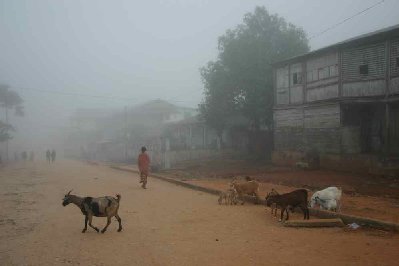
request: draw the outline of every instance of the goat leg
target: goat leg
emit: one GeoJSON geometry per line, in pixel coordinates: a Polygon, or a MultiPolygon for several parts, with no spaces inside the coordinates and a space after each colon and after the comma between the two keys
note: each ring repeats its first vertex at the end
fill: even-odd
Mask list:
{"type": "Polygon", "coordinates": [[[260,200],[260,198],[257,192],[254,192],[255,199],[255,203],[256,205],[259,204],[260,200]]]}
{"type": "Polygon", "coordinates": [[[122,231],[122,228],[121,219],[117,213],[115,216],[118,221],[119,225],[118,232],[122,231]]]}
{"type": "Polygon", "coordinates": [[[83,230],[82,229],[82,233],[85,233],[87,229],[88,218],[89,217],[85,216],[85,226],[83,230]]]}
{"type": "Polygon", "coordinates": [[[92,223],[92,216],[91,214],[88,218],[89,222],[89,226],[95,230],[95,231],[99,232],[99,229],[98,228],[93,226],[92,223]]]}
{"type": "Polygon", "coordinates": [[[241,201],[241,205],[244,205],[244,195],[242,194],[240,194],[239,197],[241,201]]]}
{"type": "Polygon", "coordinates": [[[279,222],[282,222],[283,220],[283,219],[285,208],[281,207],[280,210],[280,217],[279,222]]]}
{"type": "Polygon", "coordinates": [[[308,210],[307,206],[303,206],[305,207],[301,207],[302,212],[303,210],[304,216],[304,220],[309,219],[309,208],[308,210]]]}
{"type": "Polygon", "coordinates": [[[105,227],[101,230],[101,233],[104,233],[109,225],[110,225],[111,221],[111,217],[107,217],[107,223],[105,227]]]}

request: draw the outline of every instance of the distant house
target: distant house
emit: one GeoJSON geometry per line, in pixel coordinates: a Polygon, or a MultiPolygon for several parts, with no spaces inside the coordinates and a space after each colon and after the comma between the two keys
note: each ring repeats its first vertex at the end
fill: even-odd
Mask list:
{"type": "Polygon", "coordinates": [[[197,114],[197,110],[193,108],[181,107],[160,99],[150,101],[133,107],[128,110],[128,122],[132,124],[153,125],[159,126],[166,123],[173,122],[177,122],[184,119],[191,117],[197,114]]]}
{"type": "Polygon", "coordinates": [[[163,138],[168,138],[170,143],[170,150],[185,150],[198,149],[217,148],[217,136],[215,131],[207,126],[200,116],[194,116],[178,121],[174,122],[170,122],[164,126],[163,133],[163,138]]]}
{"type": "Polygon", "coordinates": [[[162,143],[161,136],[164,125],[171,123],[175,123],[194,116],[197,114],[197,109],[177,106],[166,101],[158,99],[128,108],[113,111],[98,109],[81,109],[77,110],[70,120],[72,129],[66,140],[67,154],[72,157],[77,157],[94,160],[115,161],[120,161],[133,160],[137,155],[143,145],[147,146],[149,152],[161,150],[162,143]]]}
{"type": "Polygon", "coordinates": [[[327,167],[361,171],[369,169],[370,165],[382,159],[386,160],[399,155],[399,25],[367,34],[302,55],[279,62],[274,65],[274,91],[275,95],[274,116],[274,146],[273,159],[275,163],[284,164],[291,164],[302,159],[307,152],[312,150],[320,155],[320,162],[322,166],[327,167]]]}

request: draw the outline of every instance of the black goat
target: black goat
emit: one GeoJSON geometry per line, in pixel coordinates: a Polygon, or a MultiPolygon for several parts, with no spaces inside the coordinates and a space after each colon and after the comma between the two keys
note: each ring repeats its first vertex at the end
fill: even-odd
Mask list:
{"type": "Polygon", "coordinates": [[[304,214],[304,219],[309,219],[308,198],[308,191],[304,189],[300,189],[284,194],[280,194],[278,195],[269,193],[266,198],[266,205],[270,207],[272,204],[276,204],[280,208],[281,214],[280,221],[284,220],[283,219],[284,213],[285,210],[287,216],[286,220],[289,220],[288,208],[293,208],[300,207],[304,214]]]}
{"type": "Polygon", "coordinates": [[[85,226],[81,233],[85,233],[87,229],[87,224],[89,221],[89,226],[98,232],[100,232],[98,228],[92,225],[92,216],[101,217],[107,217],[107,223],[105,227],[101,231],[101,233],[104,233],[111,222],[111,217],[115,216],[119,223],[118,233],[122,230],[121,219],[118,214],[119,204],[121,197],[120,195],[116,195],[116,198],[109,196],[95,198],[91,197],[81,197],[74,195],[70,195],[71,190],[64,197],[62,205],[66,206],[71,203],[72,203],[79,207],[81,211],[85,217],[85,226]]]}

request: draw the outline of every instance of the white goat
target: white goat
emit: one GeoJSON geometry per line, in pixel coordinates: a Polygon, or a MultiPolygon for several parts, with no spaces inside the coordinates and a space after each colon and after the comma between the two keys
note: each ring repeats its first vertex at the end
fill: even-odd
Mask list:
{"type": "Polygon", "coordinates": [[[337,211],[337,200],[333,199],[324,200],[319,198],[317,195],[314,199],[316,204],[318,204],[322,210],[323,209],[330,211],[337,211]]]}
{"type": "Polygon", "coordinates": [[[320,191],[316,191],[312,196],[310,202],[310,207],[312,208],[317,204],[319,205],[321,209],[340,211],[341,205],[342,190],[340,188],[334,187],[329,187],[325,189],[320,191]]]}

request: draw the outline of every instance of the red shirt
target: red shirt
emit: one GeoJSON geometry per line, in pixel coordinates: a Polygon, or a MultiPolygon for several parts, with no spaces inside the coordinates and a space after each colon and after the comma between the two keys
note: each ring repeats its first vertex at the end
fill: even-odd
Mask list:
{"type": "Polygon", "coordinates": [[[147,153],[141,153],[138,158],[138,165],[140,173],[142,173],[148,175],[149,169],[150,159],[147,153]]]}

